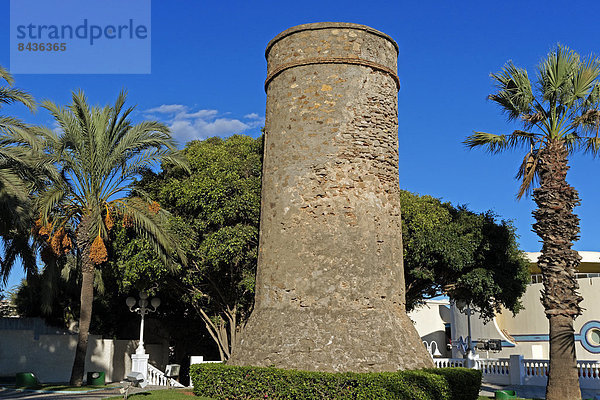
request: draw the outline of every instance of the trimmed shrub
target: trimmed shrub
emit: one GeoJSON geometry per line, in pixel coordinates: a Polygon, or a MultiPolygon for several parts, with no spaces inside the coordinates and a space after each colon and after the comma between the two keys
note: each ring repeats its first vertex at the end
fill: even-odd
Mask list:
{"type": "Polygon", "coordinates": [[[482,377],[482,371],[458,367],[456,368],[439,368],[425,369],[424,371],[442,376],[448,382],[450,389],[450,399],[455,400],[468,400],[477,399],[480,389],[482,377]]]}
{"type": "Polygon", "coordinates": [[[446,372],[439,373],[438,369],[375,373],[337,373],[311,372],[259,367],[239,367],[213,363],[192,365],[190,373],[194,387],[194,393],[199,396],[206,396],[219,400],[255,399],[316,400],[326,399],[339,400],[477,400],[481,378],[481,372],[462,368],[456,373],[446,372]],[[476,385],[476,390],[467,385],[476,385]]]}

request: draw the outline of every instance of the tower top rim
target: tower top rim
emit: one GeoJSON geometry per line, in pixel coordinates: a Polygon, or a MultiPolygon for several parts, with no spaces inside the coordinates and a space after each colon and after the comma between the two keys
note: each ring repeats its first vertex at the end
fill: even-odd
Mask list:
{"type": "Polygon", "coordinates": [[[368,26],[354,23],[340,22],[319,22],[315,23],[310,23],[298,25],[287,29],[274,37],[268,44],[265,51],[265,57],[267,58],[270,51],[274,44],[286,37],[299,32],[313,30],[335,29],[336,28],[361,30],[381,37],[391,42],[395,48],[398,55],[399,51],[399,47],[395,40],[394,40],[388,35],[382,32],[368,26]]]}

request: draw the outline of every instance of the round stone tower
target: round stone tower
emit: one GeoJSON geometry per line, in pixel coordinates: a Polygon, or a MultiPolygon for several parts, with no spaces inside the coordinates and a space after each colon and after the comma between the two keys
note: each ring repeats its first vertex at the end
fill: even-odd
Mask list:
{"type": "Polygon", "coordinates": [[[398,46],[389,36],[364,25],[326,22],[296,26],[277,35],[266,47],[268,70],[265,86],[267,98],[259,250],[254,310],[229,363],[236,365],[272,366],[291,369],[327,371],[390,371],[434,366],[405,310],[405,306],[398,168],[397,105],[398,80],[397,67],[398,46]]]}

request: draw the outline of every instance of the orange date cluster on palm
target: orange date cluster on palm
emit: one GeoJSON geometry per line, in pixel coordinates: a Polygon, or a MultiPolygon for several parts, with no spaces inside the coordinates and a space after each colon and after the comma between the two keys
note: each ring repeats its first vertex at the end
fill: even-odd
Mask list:
{"type": "Polygon", "coordinates": [[[574,241],[579,238],[579,219],[573,212],[574,207],[580,204],[578,192],[566,182],[566,176],[569,168],[567,162],[567,151],[561,142],[552,142],[541,152],[538,167],[540,182],[540,187],[534,190],[533,197],[538,207],[533,213],[537,222],[533,225],[533,229],[543,241],[542,254],[538,260],[538,265],[542,271],[544,288],[542,300],[547,316],[556,315],[563,315],[575,318],[583,312],[579,304],[583,299],[578,292],[579,287],[575,275],[581,258],[577,252],[571,248],[574,241]]]}
{"type": "Polygon", "coordinates": [[[134,223],[133,217],[127,214],[124,214],[122,220],[122,226],[125,228],[133,227],[134,223]]]}
{"type": "Polygon", "coordinates": [[[114,226],[114,221],[111,215],[110,209],[109,211],[108,209],[104,218],[104,222],[107,230],[110,231],[111,231],[114,226]]]}
{"type": "Polygon", "coordinates": [[[151,213],[156,214],[160,211],[160,206],[158,202],[154,201],[148,205],[148,208],[151,213]]]}
{"type": "Polygon", "coordinates": [[[99,234],[93,242],[90,249],[90,254],[89,256],[92,262],[97,265],[107,261],[108,257],[107,250],[103,240],[99,234]]]}
{"type": "Polygon", "coordinates": [[[47,259],[52,256],[59,257],[71,251],[72,247],[72,241],[64,227],[54,230],[51,223],[43,225],[41,218],[36,221],[32,231],[33,235],[38,237],[44,240],[45,245],[42,251],[42,259],[47,259]]]}

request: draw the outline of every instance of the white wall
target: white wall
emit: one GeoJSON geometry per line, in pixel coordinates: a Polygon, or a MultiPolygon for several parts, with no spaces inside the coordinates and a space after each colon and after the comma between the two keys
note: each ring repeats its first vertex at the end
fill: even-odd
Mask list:
{"type": "MultiPolygon", "coordinates": [[[[69,382],[77,340],[77,335],[67,334],[38,334],[36,339],[33,330],[0,330],[0,376],[13,376],[18,372],[33,372],[43,382],[69,382]]],[[[85,367],[85,371],[105,371],[107,382],[120,381],[131,369],[131,360],[130,355],[135,352],[137,341],[103,339],[95,335],[90,335],[85,367]]],[[[146,351],[150,356],[150,363],[163,371],[168,361],[168,345],[146,345],[146,351]]]]}
{"type": "Polygon", "coordinates": [[[450,355],[446,348],[446,343],[445,324],[451,322],[451,318],[448,300],[428,300],[425,304],[408,313],[409,318],[414,322],[417,331],[423,340],[429,343],[432,341],[436,342],[439,350],[443,357],[449,357],[450,355]]]}

